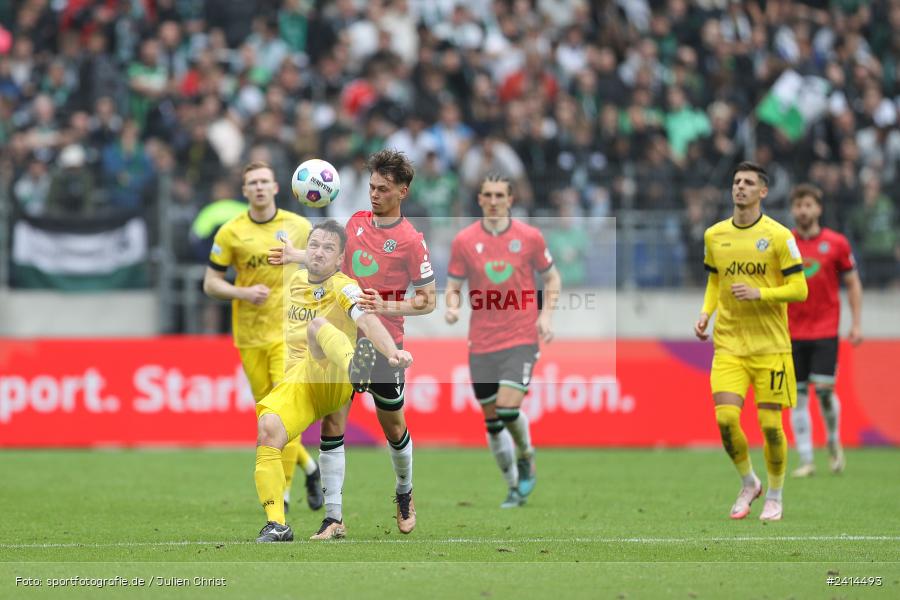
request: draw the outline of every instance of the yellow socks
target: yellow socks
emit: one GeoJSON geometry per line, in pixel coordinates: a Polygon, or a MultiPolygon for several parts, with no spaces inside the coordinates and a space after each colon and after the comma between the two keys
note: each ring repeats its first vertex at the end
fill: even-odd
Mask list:
{"type": "MultiPolygon", "coordinates": [[[[296,459],[296,463],[301,467],[306,475],[311,475],[317,470],[317,464],[315,461],[302,444],[298,444],[298,451],[296,459]]],[[[298,437],[298,442],[301,440],[298,437]]]]}
{"type": "Polygon", "coordinates": [[[297,466],[301,467],[306,475],[311,475],[316,469],[316,464],[301,442],[301,438],[298,437],[288,443],[282,450],[282,461],[285,477],[285,490],[284,495],[285,501],[289,500],[292,482],[297,466]]]}
{"type": "Polygon", "coordinates": [[[767,497],[771,496],[773,490],[777,490],[779,495],[784,483],[787,464],[787,446],[785,433],[783,427],[781,410],[761,409],[758,412],[759,422],[764,438],[764,454],[767,468],[769,493],[767,497]]]}
{"type": "Polygon", "coordinates": [[[316,334],[316,339],[324,353],[331,362],[346,371],[354,352],[354,346],[344,333],[328,322],[320,328],[316,334]]]}
{"type": "Polygon", "coordinates": [[[281,459],[285,480],[284,496],[287,501],[289,494],[291,488],[292,482],[298,461],[298,456],[301,451],[305,452],[300,442],[300,436],[290,441],[284,446],[281,452],[281,459]]]}
{"type": "Polygon", "coordinates": [[[276,448],[265,446],[257,446],[256,464],[254,476],[259,499],[266,513],[267,521],[273,521],[285,525],[284,505],[282,495],[285,488],[285,477],[283,467],[281,463],[282,457],[282,451],[276,448]]]}
{"type": "Polygon", "coordinates": [[[747,439],[740,425],[741,408],[734,405],[719,405],[715,407],[717,424],[719,428],[723,446],[735,465],[746,485],[749,476],[752,481],[752,466],[748,452],[749,448],[747,439]]]}

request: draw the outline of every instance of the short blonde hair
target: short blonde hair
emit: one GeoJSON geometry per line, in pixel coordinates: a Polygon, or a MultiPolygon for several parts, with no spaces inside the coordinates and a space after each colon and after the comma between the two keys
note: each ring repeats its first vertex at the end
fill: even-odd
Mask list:
{"type": "Polygon", "coordinates": [[[254,161],[245,165],[242,171],[242,185],[246,184],[245,183],[245,177],[247,173],[253,170],[262,169],[268,169],[272,174],[272,178],[274,182],[275,176],[274,169],[267,162],[263,161],[254,161]]]}

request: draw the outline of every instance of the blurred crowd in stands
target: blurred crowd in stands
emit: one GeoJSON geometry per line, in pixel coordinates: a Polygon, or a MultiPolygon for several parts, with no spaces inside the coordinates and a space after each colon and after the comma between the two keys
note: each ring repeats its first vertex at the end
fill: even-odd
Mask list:
{"type": "Polygon", "coordinates": [[[164,180],[171,198],[163,225],[172,229],[179,260],[205,260],[190,242],[190,227],[203,207],[218,199],[240,197],[240,165],[254,159],[273,164],[281,186],[279,204],[300,211],[288,192],[293,167],[306,158],[323,157],[339,167],[344,191],[329,213],[339,220],[368,205],[365,156],[385,146],[405,150],[418,168],[406,214],[436,220],[478,214],[474,191],[485,172],[500,171],[513,179],[519,214],[560,219],[551,244],[565,259],[567,285],[585,283],[592,222],[625,213],[662,215],[680,247],[687,281],[702,282],[702,230],[729,212],[731,168],[740,160],[753,159],[767,166],[773,178],[766,209],[785,216],[791,186],[809,180],[825,190],[824,223],[850,236],[868,285],[894,286],[898,284],[900,183],[900,0],[329,0],[0,0],[0,180],[18,215],[89,219],[129,211],[154,210],[164,180]],[[828,81],[825,109],[795,137],[756,118],[757,108],[780,75],[788,70],[828,81]]]}

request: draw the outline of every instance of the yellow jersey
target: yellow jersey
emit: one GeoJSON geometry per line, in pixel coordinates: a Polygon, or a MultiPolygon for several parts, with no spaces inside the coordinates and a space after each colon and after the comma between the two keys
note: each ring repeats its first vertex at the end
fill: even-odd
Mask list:
{"type": "Polygon", "coordinates": [[[766,215],[762,215],[752,224],[744,227],[736,226],[731,218],[717,223],[706,230],[704,236],[704,265],[707,271],[718,275],[717,315],[714,326],[714,346],[717,353],[739,356],[751,356],[792,352],[788,327],[786,302],[766,300],[765,289],[761,300],[738,301],[732,294],[731,284],[744,283],[756,288],[774,288],[782,286],[786,277],[795,273],[802,273],[803,266],[799,249],[791,231],[766,215]]]}
{"type": "Polygon", "coordinates": [[[365,312],[356,304],[362,292],[356,281],[339,271],[321,281],[311,281],[307,269],[300,269],[294,273],[289,282],[287,301],[285,307],[286,341],[288,351],[287,362],[288,369],[306,355],[308,345],[307,338],[307,327],[309,322],[316,317],[322,317],[346,335],[352,342],[356,340],[356,319],[365,312]]]}
{"type": "Polygon", "coordinates": [[[213,268],[224,272],[230,265],[236,269],[236,286],[245,287],[262,284],[269,288],[270,293],[265,302],[258,306],[249,302],[232,300],[232,327],[235,346],[242,348],[259,347],[283,341],[283,290],[286,282],[297,269],[297,265],[278,266],[268,264],[269,249],[275,246],[283,236],[287,236],[297,248],[305,249],[311,225],[307,219],[292,212],[278,209],[272,219],[263,223],[252,220],[248,211],[235,217],[220,227],[215,236],[208,263],[213,268]]]}

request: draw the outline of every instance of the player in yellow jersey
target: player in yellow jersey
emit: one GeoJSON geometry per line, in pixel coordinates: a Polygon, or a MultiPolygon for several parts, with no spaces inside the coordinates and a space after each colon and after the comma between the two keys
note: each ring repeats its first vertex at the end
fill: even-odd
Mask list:
{"type": "Polygon", "coordinates": [[[743,519],[749,514],[751,503],[761,495],[762,486],[751,465],[747,440],[740,423],[741,410],[748,387],[753,386],[763,438],[768,488],[760,520],[773,521],[782,519],[782,490],[787,464],[787,444],[782,422],[782,410],[796,404],[796,386],[787,317],[787,303],[804,301],[808,294],[799,248],[790,230],[761,213],[760,202],[768,193],[768,175],[760,165],[743,161],[734,170],[732,189],[733,217],[706,229],[704,264],[709,273],[703,307],[695,328],[695,335],[702,340],[709,339],[706,331],[711,315],[718,309],[714,330],[714,355],[710,378],[717,422],[724,447],[742,477],[742,488],[730,512],[731,519],[743,519]]]}
{"type": "MultiPolygon", "coordinates": [[[[412,363],[410,352],[398,349],[392,337],[376,315],[366,312],[357,303],[362,293],[356,281],[339,271],[347,238],[344,227],[331,219],[314,226],[308,240],[306,259],[307,269],[298,270],[289,281],[285,315],[289,355],[287,376],[257,405],[258,423],[258,440],[255,479],[258,496],[266,512],[267,522],[259,534],[258,542],[292,541],[293,533],[285,521],[281,492],[284,485],[284,475],[280,465],[282,450],[289,441],[298,437],[313,422],[344,407],[352,399],[354,392],[363,393],[368,389],[378,350],[392,367],[406,368],[412,363]],[[357,327],[366,337],[358,338],[355,349],[352,340],[357,340],[357,327]]],[[[342,520],[326,518],[319,531],[311,539],[343,538],[346,531],[342,520]]]]}
{"type": "MultiPolygon", "coordinates": [[[[266,260],[272,243],[286,237],[304,248],[311,227],[308,220],[294,213],[278,209],[274,201],[278,190],[273,170],[265,162],[252,162],[244,167],[242,192],[249,201],[249,209],[223,225],[216,234],[204,280],[204,292],[215,298],[232,301],[232,326],[235,345],[238,349],[254,398],[258,403],[283,378],[285,371],[285,350],[283,326],[283,289],[287,274],[282,267],[271,266],[266,260]],[[229,266],[234,266],[237,275],[235,283],[231,284],[224,277],[229,266]]],[[[324,503],[318,466],[301,444],[299,437],[284,451],[285,501],[289,500],[291,484],[297,464],[301,464],[306,475],[307,502],[312,510],[319,510],[324,503]]]]}

